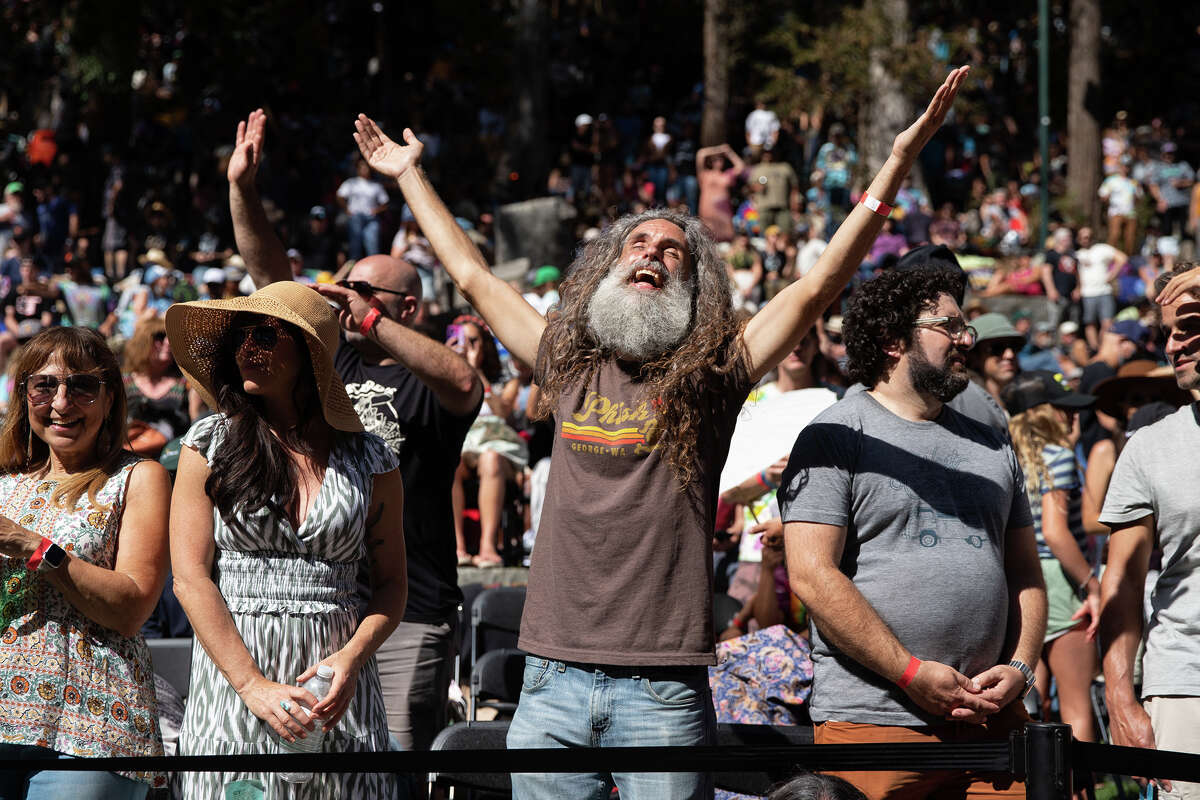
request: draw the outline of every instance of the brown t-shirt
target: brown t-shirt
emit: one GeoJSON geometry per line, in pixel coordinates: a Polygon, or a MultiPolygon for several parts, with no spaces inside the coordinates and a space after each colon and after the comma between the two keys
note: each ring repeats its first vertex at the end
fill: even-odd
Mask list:
{"type": "Polygon", "coordinates": [[[611,665],[714,665],[712,618],[712,535],[719,477],[739,410],[750,388],[745,379],[725,378],[718,391],[706,393],[698,452],[703,474],[698,484],[685,492],[654,442],[657,419],[654,406],[631,371],[612,359],[603,363],[587,384],[563,393],[555,415],[555,436],[546,497],[534,551],[519,644],[526,651],[548,659],[611,665]]]}

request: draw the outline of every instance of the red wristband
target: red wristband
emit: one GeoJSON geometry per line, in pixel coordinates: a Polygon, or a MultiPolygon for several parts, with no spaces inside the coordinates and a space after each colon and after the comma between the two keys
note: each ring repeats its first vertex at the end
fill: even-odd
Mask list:
{"type": "Polygon", "coordinates": [[[362,335],[367,336],[377,323],[378,319],[382,316],[381,311],[377,308],[373,307],[366,315],[360,325],[359,330],[362,335]]]}
{"type": "Polygon", "coordinates": [[[28,560],[26,566],[29,571],[37,571],[48,548],[53,545],[53,541],[43,536],[40,543],[28,560]]]}
{"type": "Polygon", "coordinates": [[[908,665],[903,674],[897,682],[898,686],[903,689],[907,688],[915,677],[922,662],[914,656],[912,656],[908,665]]]}
{"type": "Polygon", "coordinates": [[[860,203],[874,213],[885,218],[889,217],[894,207],[883,202],[868,193],[864,193],[860,203]]]}

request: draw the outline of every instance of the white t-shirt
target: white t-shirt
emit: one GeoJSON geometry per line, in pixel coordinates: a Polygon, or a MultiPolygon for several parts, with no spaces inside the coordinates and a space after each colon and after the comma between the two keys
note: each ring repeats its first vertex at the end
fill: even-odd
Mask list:
{"type": "Polygon", "coordinates": [[[799,250],[797,254],[796,261],[797,272],[801,277],[807,274],[812,269],[827,246],[827,242],[820,239],[813,239],[806,242],[799,250]]]}
{"type": "Polygon", "coordinates": [[[1108,280],[1108,272],[1118,251],[1110,245],[1103,243],[1097,243],[1085,249],[1078,249],[1075,253],[1078,269],[1080,292],[1082,297],[1098,297],[1112,294],[1112,288],[1108,280]]]}
{"type": "Polygon", "coordinates": [[[1200,447],[1200,428],[1194,403],[1131,436],[1117,461],[1099,520],[1108,525],[1131,523],[1152,514],[1162,550],[1162,569],[1154,583],[1145,636],[1143,696],[1200,696],[1200,506],[1195,501],[1195,488],[1200,480],[1200,461],[1193,455],[1200,447]]]}
{"type": "Polygon", "coordinates": [[[780,122],[775,112],[765,109],[755,109],[746,117],[745,126],[748,144],[755,146],[762,146],[772,139],[780,127],[780,122]]]}
{"type": "Polygon", "coordinates": [[[348,213],[352,215],[370,215],[374,213],[375,209],[387,203],[388,199],[387,193],[381,185],[368,179],[355,176],[345,181],[338,188],[337,193],[338,197],[346,200],[348,213]]]}
{"type": "Polygon", "coordinates": [[[1117,174],[1111,174],[1103,181],[1098,191],[1099,197],[1108,201],[1108,216],[1133,216],[1136,198],[1141,192],[1140,187],[1131,178],[1117,174]]]}

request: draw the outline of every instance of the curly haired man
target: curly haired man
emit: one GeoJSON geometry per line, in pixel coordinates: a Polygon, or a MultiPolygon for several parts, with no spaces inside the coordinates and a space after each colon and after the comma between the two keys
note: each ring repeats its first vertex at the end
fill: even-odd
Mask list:
{"type": "MultiPolygon", "coordinates": [[[[1046,620],[1046,599],[1022,472],[1007,435],[946,405],[968,386],[965,358],[976,337],[955,299],[962,291],[962,277],[941,269],[886,273],[861,286],[843,321],[850,376],[867,387],[818,415],[797,438],[779,491],[790,584],[811,615],[814,678],[811,708],[817,743],[1007,740],[1008,732],[1028,719],[1021,701],[1033,680],[1046,620]]],[[[842,773],[872,799],[909,797],[1024,797],[1024,786],[990,775],[902,772],[842,773]]]]}

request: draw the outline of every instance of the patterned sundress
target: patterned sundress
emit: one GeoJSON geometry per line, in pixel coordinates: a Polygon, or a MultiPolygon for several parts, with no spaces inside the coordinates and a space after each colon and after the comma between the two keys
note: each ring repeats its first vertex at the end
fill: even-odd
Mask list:
{"type": "MultiPolygon", "coordinates": [[[[383,440],[372,434],[346,434],[332,448],[324,480],[300,529],[266,511],[240,517],[250,534],[236,534],[213,509],[215,552],[213,576],[252,659],[267,679],[291,685],[304,670],[343,647],[355,633],[359,618],[358,569],[365,562],[365,525],[375,475],[395,470],[399,462],[383,440]]],[[[284,753],[271,728],[250,712],[198,641],[194,641],[190,686],[179,744],[180,754],[284,753]]],[[[266,798],[391,798],[397,793],[396,779],[390,774],[317,774],[306,784],[288,784],[275,773],[190,773],[176,775],[184,797],[197,800],[224,797],[223,787],[232,781],[259,780],[266,786],[266,798]]],[[[374,656],[360,671],[355,697],[336,728],[324,736],[323,752],[390,750],[389,730],[374,656]]],[[[211,462],[226,434],[226,416],[218,413],[198,421],[182,440],[211,462]]]]}
{"type": "MultiPolygon", "coordinates": [[[[78,757],[162,755],[151,655],[141,634],[128,638],[95,622],[76,609],[43,575],[31,572],[32,589],[25,601],[26,609],[0,636],[0,742],[44,747],[78,757]]],[[[118,535],[130,472],[139,459],[131,455],[96,495],[101,507],[93,505],[85,492],[72,510],[59,506],[51,499],[58,482],[25,475],[0,475],[0,513],[24,527],[55,542],[74,557],[111,570],[115,565],[118,535]]],[[[9,581],[25,566],[16,559],[0,556],[0,580],[9,581]]],[[[158,787],[166,784],[165,774],[144,772],[120,774],[158,787]]]]}

